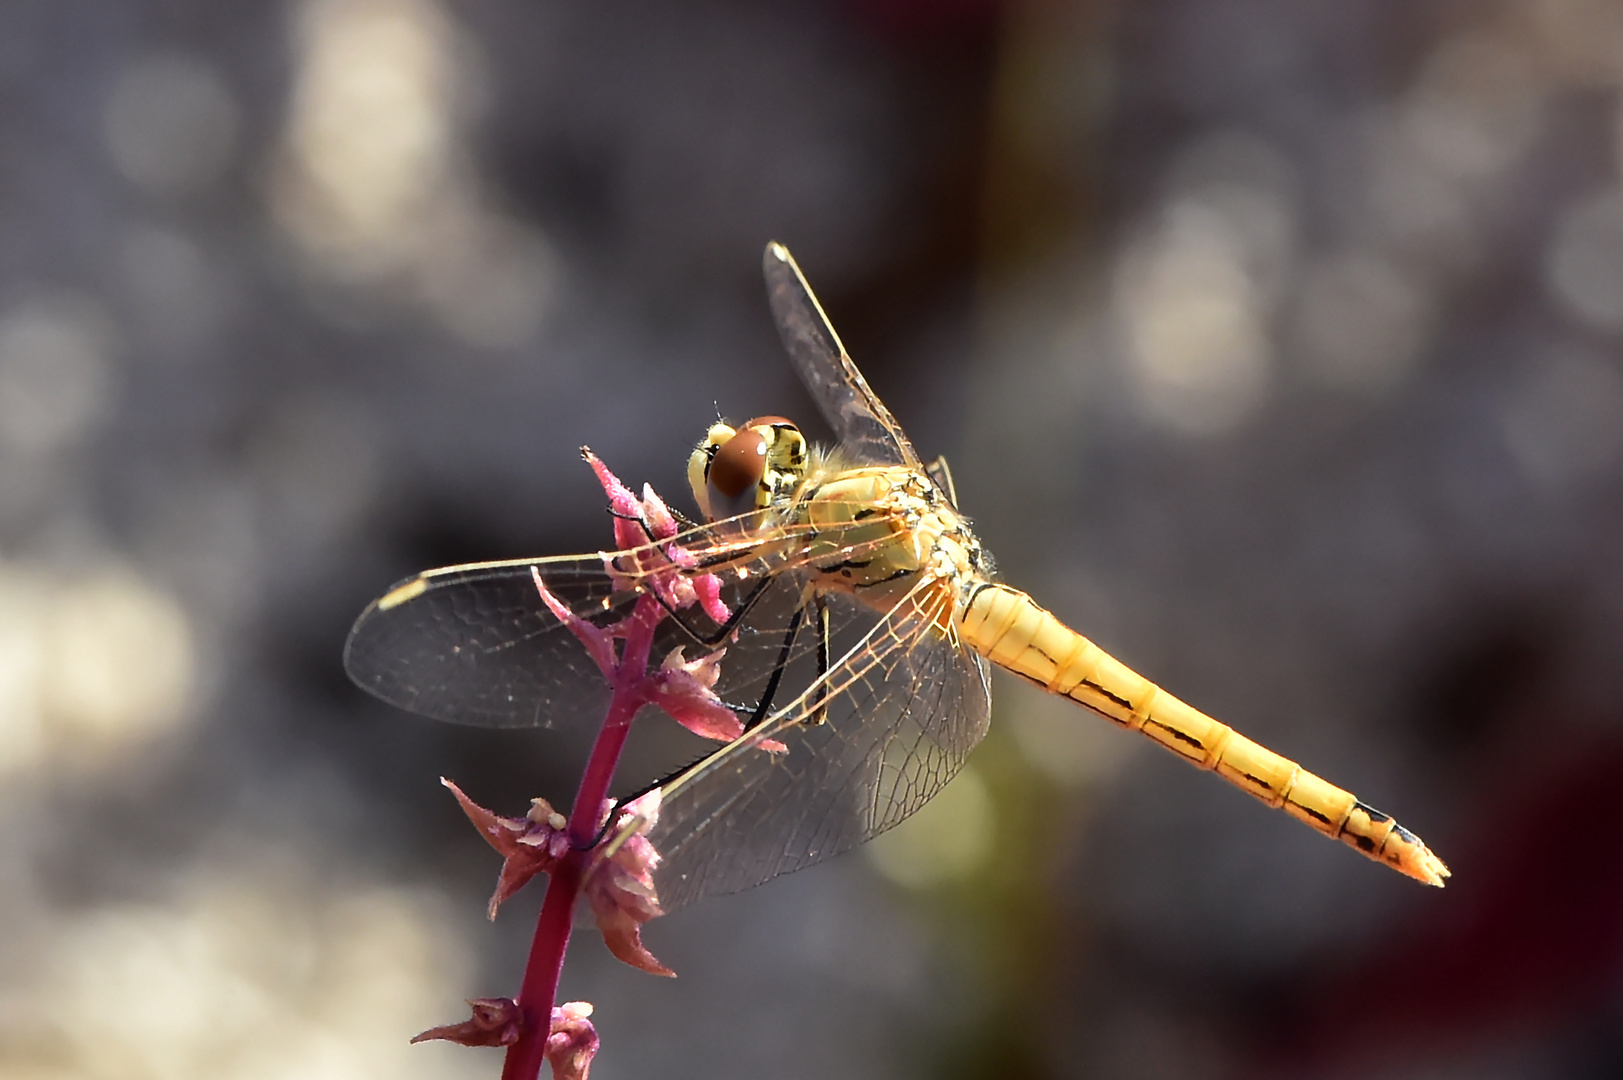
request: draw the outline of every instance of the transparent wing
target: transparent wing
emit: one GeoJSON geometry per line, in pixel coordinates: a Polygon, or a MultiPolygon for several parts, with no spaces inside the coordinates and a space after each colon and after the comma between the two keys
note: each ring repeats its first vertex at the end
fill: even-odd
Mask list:
{"type": "Polygon", "coordinates": [[[892,415],[872,391],[847,352],[788,249],[775,242],[767,245],[763,258],[763,271],[774,316],[784,343],[796,369],[845,449],[863,463],[922,467],[916,452],[892,415]]]}
{"type": "Polygon", "coordinates": [[[549,588],[576,613],[595,612],[591,620],[603,625],[625,615],[635,594],[618,591],[599,557],[585,556],[571,559],[470,565],[426,572],[401,583],[366,608],[352,629],[345,647],[345,670],[360,687],[403,709],[442,720],[484,727],[564,726],[573,716],[602,715],[608,701],[608,686],[578,641],[542,603],[531,576],[531,566],[541,567],[549,588]]]}
{"type": "MultiPolygon", "coordinates": [[[[886,617],[836,620],[836,662],[825,676],[774,713],[760,729],[718,751],[663,787],[658,820],[647,835],[662,859],[654,876],[661,906],[669,912],[708,895],[739,891],[838,854],[896,825],[919,808],[951,779],[986,732],[990,710],[986,662],[942,631],[950,615],[939,598],[929,610],[923,597],[946,595],[921,588],[886,617]],[[783,742],[788,752],[772,754],[752,743],[752,735],[783,742]]],[[[844,596],[830,596],[827,602],[854,610],[860,605],[844,596]]]]}
{"type": "MultiPolygon", "coordinates": [[[[672,573],[657,544],[646,547],[614,553],[470,564],[425,572],[401,583],[367,607],[353,627],[345,647],[345,670],[358,685],[398,707],[441,720],[483,727],[562,727],[600,724],[608,703],[609,687],[577,638],[542,602],[531,575],[538,571],[552,593],[576,615],[602,628],[627,615],[652,564],[672,573]]],[[[721,582],[723,600],[733,612],[748,601],[749,609],[730,641],[717,690],[728,703],[751,708],[778,658],[789,622],[802,597],[803,526],[763,527],[760,514],[687,531],[674,539],[695,563],[685,574],[714,573],[721,582]]],[[[654,644],[656,662],[680,645],[694,659],[719,628],[694,605],[661,622],[654,644]]],[[[813,634],[796,635],[795,658],[816,648],[813,634]]]]}

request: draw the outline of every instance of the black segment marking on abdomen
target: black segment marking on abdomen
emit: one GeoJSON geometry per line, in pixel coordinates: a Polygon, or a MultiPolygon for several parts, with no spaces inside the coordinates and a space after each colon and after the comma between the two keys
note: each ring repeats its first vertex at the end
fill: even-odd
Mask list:
{"type": "Polygon", "coordinates": [[[1195,749],[1204,751],[1206,746],[1198,739],[1186,733],[1171,727],[1164,725],[1158,725],[1164,730],[1168,731],[1174,738],[1189,745],[1195,749]]]}
{"type": "Polygon", "coordinates": [[[1133,707],[1130,701],[1105,689],[1103,686],[1091,681],[1083,680],[1079,685],[1090,689],[1122,707],[1132,711],[1133,707]]]}
{"type": "Polygon", "coordinates": [[[1389,816],[1360,801],[1355,803],[1354,811],[1363,811],[1369,818],[1372,824],[1380,824],[1392,820],[1389,816]]]}
{"type": "Polygon", "coordinates": [[[1299,803],[1291,803],[1296,806],[1309,816],[1323,824],[1328,825],[1332,823],[1328,817],[1312,808],[1299,803]]]}

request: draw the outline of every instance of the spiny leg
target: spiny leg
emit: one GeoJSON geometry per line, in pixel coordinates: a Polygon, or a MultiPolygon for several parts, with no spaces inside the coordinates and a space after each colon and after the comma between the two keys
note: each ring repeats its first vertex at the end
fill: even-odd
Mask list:
{"type": "Polygon", "coordinates": [[[655,599],[665,608],[668,616],[686,633],[704,648],[713,649],[726,640],[763,595],[772,579],[763,577],[740,602],[727,621],[710,634],[703,633],[691,626],[683,614],[654,592],[655,599]]]}
{"type": "Polygon", "coordinates": [[[811,725],[820,725],[827,720],[827,692],[826,677],[831,665],[831,638],[830,617],[828,607],[821,595],[816,595],[813,599],[817,614],[817,679],[811,711],[804,722],[811,725]]]}
{"type": "MultiPolygon", "coordinates": [[[[755,729],[767,716],[789,662],[804,614],[804,606],[797,606],[786,630],[781,648],[761,697],[744,726],[746,732],[755,729]]],[[[664,787],[706,758],[702,757],[648,784],[627,796],[615,799],[603,825],[590,844],[584,846],[581,850],[592,848],[601,843],[614,824],[622,807],[655,790],[664,787]]],[[[753,598],[760,594],[762,588],[758,585],[746,603],[753,603],[753,598]]],[[[826,646],[819,653],[826,658],[826,646]]]]}
{"type": "MultiPolygon", "coordinates": [[[[796,607],[784,636],[784,640],[766,687],[749,720],[745,725],[745,731],[753,730],[763,721],[769,712],[784,673],[788,665],[794,644],[806,609],[802,605],[796,607]]],[[[820,657],[826,654],[820,649],[820,657]]]]}
{"type": "MultiPolygon", "coordinates": [[[[708,649],[713,649],[726,640],[763,594],[771,579],[763,576],[734,610],[726,622],[708,635],[691,626],[682,612],[672,606],[656,591],[652,594],[666,610],[668,616],[697,643],[708,649]]],[[[609,516],[636,523],[641,528],[652,544],[662,542],[653,533],[647,521],[639,515],[626,515],[611,510],[609,516]]]]}
{"type": "MultiPolygon", "coordinates": [[[[754,729],[765,719],[769,712],[792,652],[804,614],[804,607],[796,607],[785,633],[781,648],[761,697],[752,711],[750,718],[743,726],[746,732],[754,729]]],[[[615,809],[669,783],[686,772],[703,757],[694,762],[680,768],[643,787],[629,796],[615,800],[615,809]]],[[[601,842],[603,836],[601,832],[593,843],[601,842]]]]}

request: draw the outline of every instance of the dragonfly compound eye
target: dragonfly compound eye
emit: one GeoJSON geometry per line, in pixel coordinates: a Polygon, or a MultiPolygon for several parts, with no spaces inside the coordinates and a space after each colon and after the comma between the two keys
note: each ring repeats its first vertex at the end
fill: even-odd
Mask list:
{"type": "Polygon", "coordinates": [[[756,509],[764,499],[759,495],[767,469],[768,436],[759,428],[744,427],[711,454],[705,476],[708,511],[714,519],[729,517],[756,509]]]}
{"type": "Polygon", "coordinates": [[[792,498],[808,468],[808,449],[804,438],[794,424],[778,416],[759,417],[735,429],[721,423],[712,427],[704,441],[689,458],[689,480],[697,501],[709,520],[717,520],[768,508],[792,498]]]}

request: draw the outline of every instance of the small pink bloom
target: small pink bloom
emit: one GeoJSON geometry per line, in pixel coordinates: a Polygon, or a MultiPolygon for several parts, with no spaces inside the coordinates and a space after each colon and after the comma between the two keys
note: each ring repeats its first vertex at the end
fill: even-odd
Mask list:
{"type": "Polygon", "coordinates": [[[593,470],[610,501],[610,507],[614,520],[614,533],[616,545],[621,549],[638,548],[648,543],[650,538],[641,524],[644,518],[644,508],[635,495],[587,447],[581,447],[582,456],[593,470]]]}
{"type": "Polygon", "coordinates": [[[731,613],[720,597],[720,581],[715,575],[683,573],[693,568],[697,560],[677,543],[667,543],[680,532],[680,523],[650,485],[645,484],[640,501],[597,456],[583,448],[583,455],[593,469],[608,496],[614,520],[614,536],[618,551],[604,556],[605,570],[622,583],[635,576],[643,587],[650,588],[669,610],[680,611],[697,603],[718,626],[727,623],[731,613]]]}
{"type": "Polygon", "coordinates": [[[570,1002],[552,1009],[550,1032],[546,1040],[544,1055],[551,1068],[554,1080],[587,1080],[591,1063],[599,1048],[599,1037],[589,1019],[593,1009],[588,1002],[570,1002]]]}
{"type": "Polygon", "coordinates": [[[752,745],[770,754],[788,753],[788,745],[778,740],[756,736],[752,741],[752,745]]]}
{"type": "Polygon", "coordinates": [[[522,1031],[522,1014],[516,1002],[509,998],[467,999],[473,1013],[470,1019],[459,1023],[428,1029],[411,1039],[412,1043],[434,1040],[445,1040],[468,1046],[509,1046],[517,1041],[522,1031]]]}
{"type": "Polygon", "coordinates": [[[675,976],[675,972],[661,964],[640,942],[641,925],[662,914],[652,876],[661,858],[644,834],[657,822],[661,794],[657,789],[623,806],[617,826],[623,828],[639,817],[636,832],[622,839],[609,857],[598,856],[586,872],[583,888],[608,948],[615,957],[632,966],[656,975],[675,976]]]}
{"type": "Polygon", "coordinates": [[[642,496],[643,519],[654,539],[667,541],[678,533],[680,527],[675,517],[650,484],[645,483],[642,496]]]}
{"type": "Polygon", "coordinates": [[[535,799],[526,818],[510,818],[497,815],[475,803],[452,782],[442,777],[442,784],[452,791],[465,813],[485,839],[504,859],[497,886],[488,905],[488,915],[493,921],[501,904],[526,884],[538,873],[550,873],[570,848],[565,819],[541,799],[535,799]]]}
{"type": "Polygon", "coordinates": [[[712,690],[720,674],[719,663],[726,650],[719,649],[691,662],[685,660],[682,647],[677,647],[668,654],[658,670],[649,674],[649,699],[689,730],[700,736],[719,741],[730,741],[743,733],[743,726],[735,714],[712,690]]]}
{"type": "Polygon", "coordinates": [[[731,617],[731,612],[721,599],[720,592],[721,580],[713,574],[704,574],[691,579],[698,602],[708,617],[719,626],[725,625],[731,617]]]}
{"type": "Polygon", "coordinates": [[[692,606],[697,600],[697,594],[692,581],[676,570],[673,563],[671,570],[658,569],[646,579],[663,605],[669,610],[680,611],[692,606]]]}

